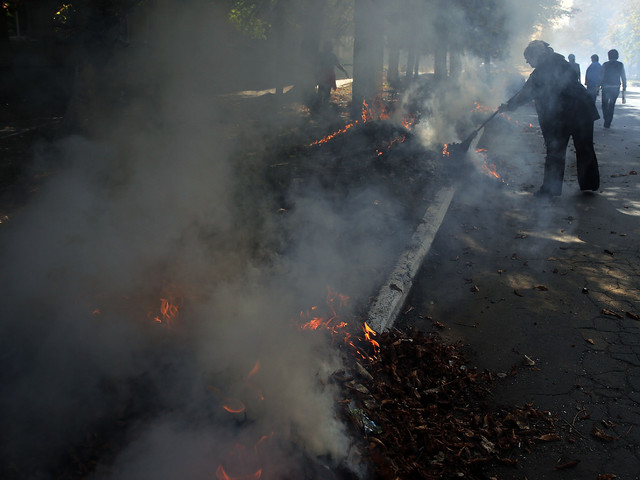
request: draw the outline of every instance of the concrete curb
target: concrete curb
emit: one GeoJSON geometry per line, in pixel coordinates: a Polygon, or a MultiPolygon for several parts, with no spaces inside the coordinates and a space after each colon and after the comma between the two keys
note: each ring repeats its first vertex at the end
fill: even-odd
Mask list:
{"type": "Polygon", "coordinates": [[[410,291],[415,277],[433,242],[456,191],[456,187],[445,187],[438,191],[433,202],[426,210],[420,223],[412,237],[407,248],[400,257],[394,269],[388,278],[387,282],[382,286],[375,302],[369,311],[367,323],[371,328],[380,333],[391,328],[410,291]]]}

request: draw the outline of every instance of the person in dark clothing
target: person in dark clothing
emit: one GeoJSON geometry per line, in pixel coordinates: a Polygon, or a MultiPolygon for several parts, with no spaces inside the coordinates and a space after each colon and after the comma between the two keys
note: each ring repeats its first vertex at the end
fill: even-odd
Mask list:
{"type": "Polygon", "coordinates": [[[580,64],[576,63],[574,54],[569,54],[567,58],[570,65],[575,71],[579,82],[581,82],[581,75],[580,64]]]}
{"type": "Polygon", "coordinates": [[[599,57],[596,53],[591,56],[592,63],[589,66],[586,71],[585,78],[585,85],[595,104],[596,98],[598,95],[600,77],[602,66],[599,62],[599,57]]]}
{"type": "Polygon", "coordinates": [[[601,74],[599,84],[602,90],[602,108],[604,123],[604,128],[610,128],[613,117],[615,104],[620,92],[620,87],[622,84],[622,98],[624,104],[624,97],[626,90],[626,76],[623,63],[618,61],[619,55],[617,50],[613,49],[608,52],[609,61],[605,62],[602,66],[601,74]]]}
{"type": "Polygon", "coordinates": [[[332,44],[328,41],[324,43],[323,48],[318,54],[316,75],[317,83],[317,91],[318,105],[323,106],[327,105],[329,101],[331,90],[337,89],[335,70],[337,68],[344,73],[347,78],[348,76],[347,70],[339,63],[337,56],[333,53],[332,44]]]}
{"type": "Polygon", "coordinates": [[[586,89],[578,80],[574,70],[562,55],[555,53],[548,43],[536,39],[528,45],[524,52],[525,59],[534,69],[521,91],[500,108],[504,110],[512,110],[534,99],[539,122],[546,148],[546,153],[543,185],[534,195],[539,196],[559,196],[562,192],[566,154],[569,138],[573,138],[577,159],[577,169],[579,186],[582,191],[596,191],[599,187],[600,181],[598,165],[593,143],[593,125],[599,114],[586,89]]]}

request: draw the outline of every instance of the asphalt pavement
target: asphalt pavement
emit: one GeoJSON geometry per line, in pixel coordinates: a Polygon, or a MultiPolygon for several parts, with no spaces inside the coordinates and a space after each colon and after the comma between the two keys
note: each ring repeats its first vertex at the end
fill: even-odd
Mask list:
{"type": "Polygon", "coordinates": [[[517,467],[500,467],[495,476],[501,479],[640,479],[640,199],[640,88],[630,88],[624,106],[619,99],[611,129],[603,129],[602,119],[595,123],[594,140],[601,173],[601,189],[594,193],[582,193],[578,189],[573,145],[568,148],[563,196],[546,200],[532,195],[542,182],[544,148],[533,108],[527,105],[488,129],[479,141],[487,146],[488,153],[468,153],[479,167],[458,183],[437,231],[427,232],[428,252],[416,258],[420,263],[411,279],[411,290],[383,325],[383,329],[408,326],[439,334],[446,342],[461,342],[471,364],[496,373],[492,402],[515,406],[531,403],[557,417],[561,440],[545,443],[531,452],[519,452],[517,467]],[[485,159],[500,176],[499,180],[482,172],[485,159]]]}

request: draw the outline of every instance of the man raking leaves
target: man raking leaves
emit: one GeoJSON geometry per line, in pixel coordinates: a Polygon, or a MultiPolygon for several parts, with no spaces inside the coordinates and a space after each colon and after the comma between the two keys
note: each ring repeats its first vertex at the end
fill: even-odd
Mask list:
{"type": "Polygon", "coordinates": [[[578,180],[580,191],[596,191],[599,187],[599,170],[593,143],[593,133],[594,121],[600,118],[596,107],[586,89],[578,80],[573,69],[563,56],[554,52],[547,42],[535,40],[528,45],[524,52],[525,59],[534,69],[521,91],[506,103],[500,106],[499,111],[513,110],[534,99],[539,122],[546,148],[546,154],[543,184],[535,194],[537,196],[560,196],[562,192],[566,154],[569,138],[572,137],[576,151],[578,180]]]}

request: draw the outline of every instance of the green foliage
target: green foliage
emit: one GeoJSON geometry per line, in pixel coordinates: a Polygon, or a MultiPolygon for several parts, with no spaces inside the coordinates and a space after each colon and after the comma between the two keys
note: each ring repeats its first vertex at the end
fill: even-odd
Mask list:
{"type": "Polygon", "coordinates": [[[74,3],[66,2],[60,6],[53,16],[52,21],[54,26],[54,30],[59,37],[64,38],[71,38],[79,29],[79,16],[80,12],[74,3]]]}
{"type": "Polygon", "coordinates": [[[240,31],[251,38],[258,39],[266,39],[271,26],[267,18],[268,13],[275,0],[260,1],[250,0],[236,0],[229,12],[229,22],[233,25],[240,31]]]}
{"type": "Polygon", "coordinates": [[[640,57],[640,0],[625,0],[622,12],[610,31],[610,35],[613,43],[620,52],[621,60],[627,67],[627,71],[636,72],[640,66],[638,60],[640,57]]]}

